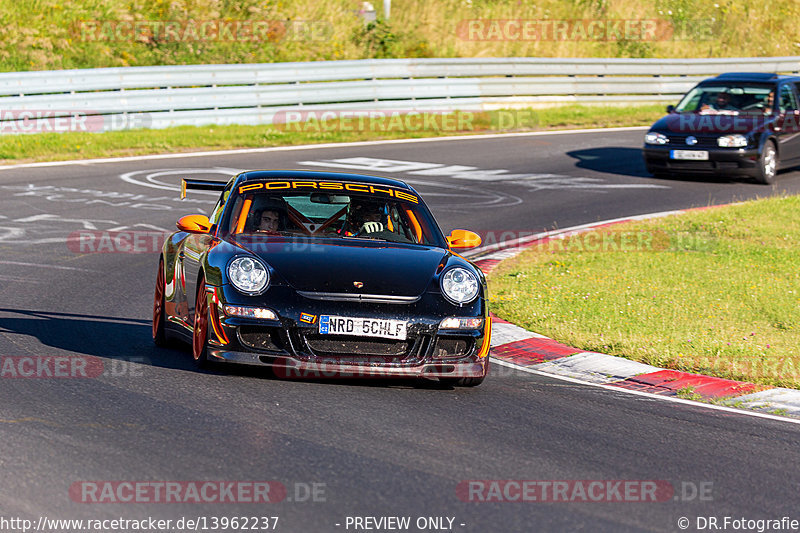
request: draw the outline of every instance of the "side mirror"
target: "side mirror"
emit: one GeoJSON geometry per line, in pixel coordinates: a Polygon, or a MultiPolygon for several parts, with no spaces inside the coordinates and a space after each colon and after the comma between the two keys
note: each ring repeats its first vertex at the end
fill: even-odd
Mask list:
{"type": "Polygon", "coordinates": [[[669,113],[670,113],[674,112],[675,108],[675,106],[673,105],[668,105],[666,108],[666,112],[669,113]]]}
{"type": "Polygon", "coordinates": [[[447,241],[450,248],[455,249],[463,249],[478,247],[482,241],[479,235],[471,231],[460,229],[454,229],[447,238],[447,241]]]}
{"type": "Polygon", "coordinates": [[[195,234],[205,234],[209,232],[211,228],[211,223],[206,215],[196,214],[194,215],[187,215],[178,220],[177,225],[178,230],[195,234]]]}

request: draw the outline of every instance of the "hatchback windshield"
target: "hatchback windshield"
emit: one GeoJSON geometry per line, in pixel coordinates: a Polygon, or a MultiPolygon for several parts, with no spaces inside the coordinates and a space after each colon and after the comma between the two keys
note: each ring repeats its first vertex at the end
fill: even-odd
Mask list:
{"type": "Polygon", "coordinates": [[[752,84],[736,83],[734,84],[722,84],[704,85],[696,87],[687,94],[675,108],[676,112],[696,112],[714,114],[729,114],[772,113],[774,105],[774,86],[765,84],[752,84]]]}

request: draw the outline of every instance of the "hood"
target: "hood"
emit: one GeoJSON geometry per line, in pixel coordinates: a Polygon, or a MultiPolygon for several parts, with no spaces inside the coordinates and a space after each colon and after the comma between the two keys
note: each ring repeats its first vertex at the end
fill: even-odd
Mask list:
{"type": "Polygon", "coordinates": [[[667,134],[686,135],[705,135],[746,134],[756,131],[762,131],[770,127],[775,120],[775,116],[755,113],[734,115],[695,113],[672,113],[661,118],[651,126],[651,130],[667,134]]]}
{"type": "Polygon", "coordinates": [[[365,241],[342,243],[303,241],[253,242],[240,244],[258,256],[282,278],[295,289],[301,291],[391,295],[398,296],[420,296],[427,288],[448,251],[436,247],[365,241]],[[355,286],[355,281],[364,284],[360,289],[355,286]]]}

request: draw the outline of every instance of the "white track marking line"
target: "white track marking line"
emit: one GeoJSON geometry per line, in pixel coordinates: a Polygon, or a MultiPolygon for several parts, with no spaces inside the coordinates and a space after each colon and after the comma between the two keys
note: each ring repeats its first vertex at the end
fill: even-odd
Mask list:
{"type": "Polygon", "coordinates": [[[603,128],[510,133],[454,136],[413,139],[399,139],[372,141],[363,141],[347,143],[331,143],[274,147],[224,150],[214,151],[159,154],[110,158],[87,159],[63,161],[28,163],[4,166],[0,164],[0,171],[13,169],[62,166],[85,165],[167,159],[218,156],[244,154],[257,154],[273,152],[337,148],[399,144],[412,144],[428,142],[440,142],[494,139],[498,138],[531,137],[574,134],[635,131],[644,131],[650,127],[645,126],[635,127],[603,128]]]}
{"type": "MultiPolygon", "coordinates": [[[[180,184],[170,185],[163,183],[154,181],[155,177],[170,175],[177,175],[200,174],[204,175],[211,174],[218,174],[226,176],[225,183],[234,174],[239,174],[240,170],[217,167],[212,167],[208,169],[163,169],[134,171],[122,174],[118,177],[123,181],[135,185],[170,191],[180,191],[180,184]],[[133,177],[139,175],[143,176],[144,181],[141,181],[135,177],[133,177]]],[[[219,192],[211,191],[192,191],[192,195],[196,193],[210,195],[215,197],[219,197],[219,192]]]]}
{"type": "Polygon", "coordinates": [[[40,263],[34,263],[11,261],[0,260],[0,264],[24,266],[56,269],[63,270],[67,270],[89,272],[99,272],[99,271],[82,268],[71,267],[56,265],[52,265],[40,263]]]}
{"type": "Polygon", "coordinates": [[[637,391],[600,383],[595,383],[574,378],[545,372],[521,366],[492,357],[492,361],[496,364],[524,372],[529,373],[582,385],[597,387],[611,391],[619,392],[654,399],[731,413],[795,424],[800,424],[800,419],[795,419],[764,413],[737,408],[704,403],[676,397],[658,395],[641,391],[637,391]]]}

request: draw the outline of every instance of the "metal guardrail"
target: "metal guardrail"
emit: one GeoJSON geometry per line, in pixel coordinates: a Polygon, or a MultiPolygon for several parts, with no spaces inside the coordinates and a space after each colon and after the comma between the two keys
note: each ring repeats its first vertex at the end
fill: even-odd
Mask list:
{"type": "Polygon", "coordinates": [[[36,112],[47,117],[79,114],[100,120],[102,131],[140,126],[158,128],[180,125],[239,124],[270,124],[279,112],[298,109],[309,110],[461,110],[469,111],[570,102],[674,101],[704,77],[728,71],[800,72],[800,56],[764,58],[690,59],[565,59],[514,58],[398,59],[261,64],[164,66],[0,73],[0,132],[9,133],[43,130],[34,126],[36,112]]]}

